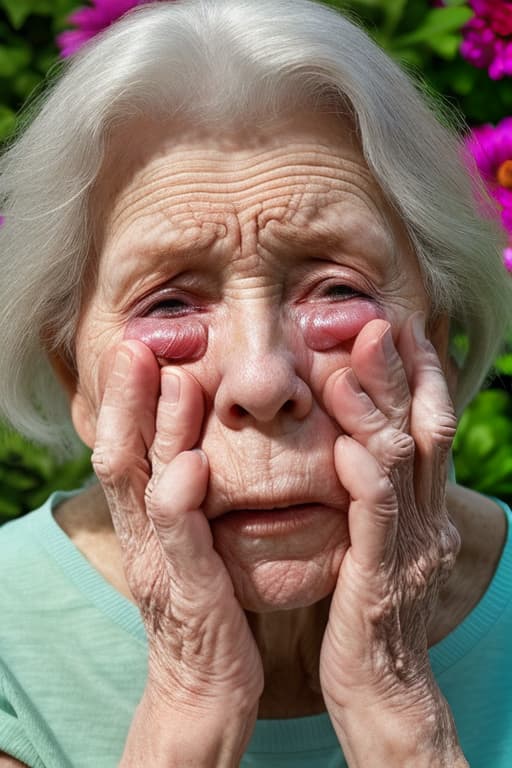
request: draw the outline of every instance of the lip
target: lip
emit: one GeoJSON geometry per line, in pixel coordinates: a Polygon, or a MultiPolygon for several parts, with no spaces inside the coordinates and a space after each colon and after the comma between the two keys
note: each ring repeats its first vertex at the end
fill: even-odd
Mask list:
{"type": "Polygon", "coordinates": [[[284,536],[288,536],[292,533],[300,531],[313,525],[318,525],[333,515],[340,516],[340,510],[324,504],[315,502],[308,502],[281,506],[236,509],[230,510],[210,521],[214,529],[226,529],[231,532],[251,538],[262,538],[284,536]]]}

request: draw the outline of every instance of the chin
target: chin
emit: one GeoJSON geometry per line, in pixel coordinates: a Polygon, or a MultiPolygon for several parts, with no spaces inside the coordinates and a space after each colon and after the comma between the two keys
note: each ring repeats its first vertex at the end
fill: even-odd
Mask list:
{"type": "Polygon", "coordinates": [[[235,593],[243,609],[256,613],[268,613],[276,611],[289,610],[307,607],[316,603],[333,593],[336,583],[338,571],[343,555],[333,559],[325,569],[315,562],[306,563],[298,561],[290,561],[263,563],[252,571],[241,572],[239,569],[233,573],[228,567],[235,587],[235,593]]]}
{"type": "Polygon", "coordinates": [[[238,523],[232,526],[231,521],[213,521],[212,528],[215,548],[223,560],[233,582],[236,596],[244,610],[259,613],[302,608],[312,605],[332,594],[336,585],[339,569],[349,544],[347,521],[346,515],[337,510],[321,514],[315,524],[285,533],[262,531],[258,534],[258,529],[243,530],[238,523]]]}

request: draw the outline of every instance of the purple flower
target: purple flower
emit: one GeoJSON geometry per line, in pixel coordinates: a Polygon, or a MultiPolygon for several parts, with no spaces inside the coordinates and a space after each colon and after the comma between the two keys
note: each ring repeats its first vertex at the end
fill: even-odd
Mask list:
{"type": "Polygon", "coordinates": [[[65,31],[56,38],[62,56],[67,57],[72,55],[81,48],[84,44],[135,6],[143,4],[150,0],[91,0],[92,6],[80,8],[69,16],[69,21],[78,29],[65,31]]]}
{"type": "MultiPolygon", "coordinates": [[[[512,117],[506,117],[495,126],[488,124],[474,128],[466,141],[466,146],[475,161],[480,174],[490,194],[498,203],[501,210],[501,222],[512,240],[512,117]]],[[[508,270],[512,272],[512,241],[511,246],[504,250],[504,263],[508,270]]]]}
{"type": "Polygon", "coordinates": [[[480,68],[487,68],[490,77],[495,80],[512,75],[512,0],[469,0],[469,4],[476,14],[463,28],[463,40],[460,50],[462,56],[474,66],[480,68]]]}

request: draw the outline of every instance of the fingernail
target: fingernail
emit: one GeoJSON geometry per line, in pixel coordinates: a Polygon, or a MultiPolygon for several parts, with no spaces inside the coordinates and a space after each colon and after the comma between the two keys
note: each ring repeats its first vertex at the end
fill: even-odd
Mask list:
{"type": "Polygon", "coordinates": [[[181,383],[179,377],[170,372],[166,372],[162,375],[161,388],[161,392],[164,399],[171,405],[175,405],[179,402],[181,383]]]}
{"type": "Polygon", "coordinates": [[[123,348],[118,351],[115,358],[114,369],[115,373],[119,375],[123,376],[127,374],[131,366],[132,360],[132,354],[128,350],[123,348]]]}
{"type": "Polygon", "coordinates": [[[391,360],[396,356],[396,351],[393,340],[390,326],[384,332],[380,338],[381,343],[384,354],[387,360],[391,360]]]}
{"type": "Polygon", "coordinates": [[[206,465],[207,463],[207,458],[205,453],[202,449],[198,448],[194,449],[193,448],[193,452],[197,453],[201,459],[202,463],[206,465]]]}

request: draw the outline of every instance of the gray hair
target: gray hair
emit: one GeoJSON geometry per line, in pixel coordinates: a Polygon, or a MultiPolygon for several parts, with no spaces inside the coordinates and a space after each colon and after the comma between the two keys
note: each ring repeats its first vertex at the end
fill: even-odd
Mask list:
{"type": "Polygon", "coordinates": [[[385,195],[403,221],[416,253],[434,312],[449,313],[453,328],[468,335],[469,349],[460,371],[456,403],[459,411],[478,390],[512,318],[512,287],[501,262],[500,239],[495,222],[474,212],[474,187],[479,183],[466,172],[457,135],[441,123],[405,73],[356,26],[334,10],[309,0],[182,0],[140,6],[94,40],[65,66],[63,75],[37,105],[33,120],[0,160],[0,207],[6,219],[0,231],[1,270],[0,319],[3,340],[0,346],[0,414],[32,439],[57,446],[71,433],[67,402],[49,364],[48,351],[60,349],[72,360],[74,339],[80,310],[88,260],[93,249],[89,197],[102,165],[109,131],[135,116],[178,117],[220,127],[233,120],[264,122],[293,107],[330,108],[353,116],[368,166],[385,195]]]}

